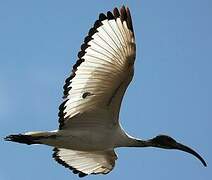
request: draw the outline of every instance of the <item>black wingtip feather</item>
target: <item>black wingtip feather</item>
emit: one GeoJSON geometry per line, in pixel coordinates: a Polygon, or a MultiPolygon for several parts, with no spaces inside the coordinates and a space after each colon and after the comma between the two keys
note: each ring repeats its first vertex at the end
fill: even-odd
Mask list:
{"type": "Polygon", "coordinates": [[[118,8],[114,8],[113,13],[115,18],[119,18],[120,16],[120,14],[118,8]]]}
{"type": "Polygon", "coordinates": [[[104,13],[100,13],[99,18],[100,21],[103,21],[107,19],[107,17],[104,13]]]}
{"type": "Polygon", "coordinates": [[[112,20],[115,19],[114,15],[109,11],[108,10],[107,15],[108,20],[112,20]]]}
{"type": "Polygon", "coordinates": [[[131,14],[129,9],[127,6],[126,10],[127,16],[127,25],[129,29],[133,32],[134,32],[132,22],[131,14]]]}
{"type": "Polygon", "coordinates": [[[89,47],[91,46],[86,43],[83,43],[81,46],[81,51],[84,51],[89,47]]]}
{"type": "Polygon", "coordinates": [[[122,22],[127,20],[127,15],[126,10],[124,5],[123,5],[120,10],[120,15],[122,22]]]}
{"type": "Polygon", "coordinates": [[[87,176],[87,174],[80,172],[79,172],[78,176],[81,178],[87,176]]]}
{"type": "Polygon", "coordinates": [[[102,25],[102,22],[100,20],[96,20],[94,24],[94,28],[96,28],[96,29],[102,25]]]}
{"type": "MultiPolygon", "coordinates": [[[[85,54],[85,51],[79,51],[78,54],[78,58],[82,58],[85,54]]],[[[78,63],[76,63],[73,67],[73,69],[76,69],[78,67],[78,63]]]]}
{"type": "Polygon", "coordinates": [[[90,36],[86,36],[84,40],[84,43],[87,43],[91,41],[92,40],[94,39],[90,36]]]}

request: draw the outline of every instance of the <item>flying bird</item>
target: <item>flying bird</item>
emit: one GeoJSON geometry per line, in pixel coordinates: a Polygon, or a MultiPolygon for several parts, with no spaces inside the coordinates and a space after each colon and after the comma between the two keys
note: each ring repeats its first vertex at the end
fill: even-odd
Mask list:
{"type": "Polygon", "coordinates": [[[107,174],[114,168],[117,157],[114,149],[120,147],[154,147],[166,149],[174,149],[183,151],[192,154],[201,161],[204,166],[207,166],[205,161],[199,154],[189,147],[177,142],[177,141],[166,135],[159,135],[148,140],[144,140],[132,137],[126,133],[120,125],[119,116],[120,108],[123,97],[126,90],[133,77],[134,71],[134,65],[136,54],[136,47],[135,38],[130,11],[128,7],[123,6],[119,9],[115,8],[112,13],[109,11],[105,14],[101,13],[98,20],[94,24],[86,36],[78,54],[78,58],[69,77],[65,80],[63,101],[59,108],[59,130],[43,132],[29,132],[21,134],[15,134],[7,136],[5,140],[31,145],[32,144],[42,144],[54,147],[53,152],[53,158],[59,163],[72,171],[80,177],[83,177],[90,174],[107,174]]]}

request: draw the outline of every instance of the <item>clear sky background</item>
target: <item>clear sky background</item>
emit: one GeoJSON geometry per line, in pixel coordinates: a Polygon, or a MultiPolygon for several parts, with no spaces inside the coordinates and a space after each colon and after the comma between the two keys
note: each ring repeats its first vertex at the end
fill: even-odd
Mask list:
{"type": "Polygon", "coordinates": [[[62,88],[65,79],[69,74],[75,61],[80,46],[89,29],[98,17],[100,12],[106,12],[124,4],[130,7],[132,15],[137,45],[137,54],[134,79],[125,95],[121,111],[121,123],[129,134],[145,139],[150,138],[158,134],[168,134],[183,143],[190,146],[199,152],[208,163],[208,167],[204,168],[201,163],[192,156],[183,152],[163,150],[154,148],[124,148],[116,150],[119,158],[113,171],[105,176],[89,176],[84,179],[144,179],[181,180],[185,179],[206,180],[212,179],[212,53],[212,0],[170,0],[114,1],[110,0],[98,1],[42,0],[32,1],[28,0],[10,1],[0,0],[0,138],[0,180],[34,180],[41,179],[62,180],[79,179],[72,172],[56,163],[52,158],[52,148],[45,146],[29,146],[13,143],[5,142],[1,139],[9,134],[37,130],[50,130],[57,129],[58,125],[57,120],[58,107],[62,100],[62,88]]]}

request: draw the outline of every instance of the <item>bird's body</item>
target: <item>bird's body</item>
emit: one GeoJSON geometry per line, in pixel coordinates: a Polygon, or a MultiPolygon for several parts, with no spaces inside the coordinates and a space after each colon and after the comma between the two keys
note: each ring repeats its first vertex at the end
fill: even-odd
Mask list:
{"type": "MultiPolygon", "coordinates": [[[[102,151],[110,149],[113,149],[117,147],[121,147],[126,146],[132,142],[131,138],[127,135],[119,125],[111,126],[106,127],[101,125],[97,125],[97,126],[88,127],[72,128],[69,130],[58,130],[47,132],[38,133],[37,136],[39,133],[39,138],[37,139],[38,143],[44,144],[55,147],[62,148],[85,151],[102,151]]],[[[30,136],[30,133],[26,133],[29,134],[30,136]]]]}
{"type": "Polygon", "coordinates": [[[70,169],[81,177],[90,174],[105,174],[111,171],[115,165],[115,161],[117,157],[113,148],[122,147],[155,147],[169,149],[178,149],[193,154],[206,166],[205,161],[194,151],[188,147],[177,142],[169,136],[161,135],[146,141],[129,136],[121,127],[119,119],[119,113],[122,100],[126,90],[133,77],[134,71],[134,64],[136,53],[136,47],[132,21],[129,9],[123,6],[119,11],[116,7],[112,14],[110,11],[106,14],[100,14],[98,19],[85,38],[78,55],[78,59],[73,68],[71,75],[66,79],[64,87],[64,100],[59,109],[59,129],[47,132],[30,132],[23,134],[10,135],[4,139],[11,141],[28,144],[44,144],[54,147],[53,157],[57,162],[70,169]]]}

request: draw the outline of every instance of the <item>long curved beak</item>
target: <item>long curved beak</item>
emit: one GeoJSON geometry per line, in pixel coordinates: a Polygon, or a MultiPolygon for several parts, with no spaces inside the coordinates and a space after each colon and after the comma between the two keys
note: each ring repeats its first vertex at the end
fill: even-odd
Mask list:
{"type": "Polygon", "coordinates": [[[192,149],[182,144],[178,143],[176,143],[176,145],[175,149],[183,151],[189,153],[193,155],[200,160],[205,167],[207,166],[207,165],[204,159],[196,152],[192,149]]]}

